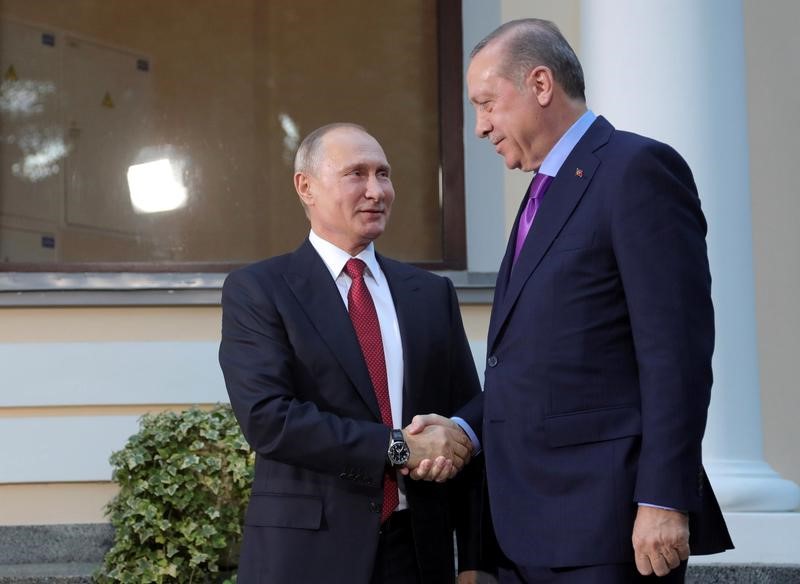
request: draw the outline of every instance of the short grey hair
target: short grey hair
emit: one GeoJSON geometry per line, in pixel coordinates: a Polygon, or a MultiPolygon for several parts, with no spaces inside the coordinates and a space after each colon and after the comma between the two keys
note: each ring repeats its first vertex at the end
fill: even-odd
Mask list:
{"type": "Polygon", "coordinates": [[[346,122],[336,122],[319,127],[308,134],[301,143],[296,153],[294,163],[294,172],[299,173],[314,174],[318,168],[320,147],[323,137],[334,130],[342,128],[348,128],[361,131],[369,135],[366,129],[358,124],[346,122]]]}
{"type": "Polygon", "coordinates": [[[505,23],[496,29],[479,42],[471,51],[470,58],[474,58],[486,46],[496,40],[503,43],[503,51],[505,62],[502,67],[505,76],[521,87],[527,74],[536,66],[546,66],[551,70],[556,81],[569,97],[585,100],[585,85],[581,65],[574,51],[555,24],[546,20],[530,18],[516,20],[505,23]]]}

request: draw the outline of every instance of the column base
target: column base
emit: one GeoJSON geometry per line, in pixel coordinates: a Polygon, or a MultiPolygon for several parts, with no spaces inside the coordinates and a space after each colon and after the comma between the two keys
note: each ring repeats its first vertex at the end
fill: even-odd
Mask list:
{"type": "Polygon", "coordinates": [[[706,461],[705,467],[714,491],[723,510],[727,512],[790,512],[800,507],[800,487],[793,482],[782,478],[764,461],[749,460],[711,459],[706,461]]]}

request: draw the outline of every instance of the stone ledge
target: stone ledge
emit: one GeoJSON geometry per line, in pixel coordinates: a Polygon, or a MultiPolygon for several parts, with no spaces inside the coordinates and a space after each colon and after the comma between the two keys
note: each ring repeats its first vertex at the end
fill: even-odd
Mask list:
{"type": "Polygon", "coordinates": [[[783,566],[759,564],[745,565],[723,565],[707,564],[705,565],[690,565],[687,572],[686,584],[797,584],[800,580],[800,564],[783,566]]]}

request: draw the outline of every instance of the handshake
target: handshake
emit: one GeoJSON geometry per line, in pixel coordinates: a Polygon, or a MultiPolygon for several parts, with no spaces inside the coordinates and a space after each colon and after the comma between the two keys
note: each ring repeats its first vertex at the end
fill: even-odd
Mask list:
{"type": "Polygon", "coordinates": [[[401,473],[415,480],[443,482],[454,477],[471,459],[473,448],[472,441],[463,429],[451,419],[436,414],[416,415],[407,427],[403,429],[404,437],[410,451],[410,456],[404,467],[400,469],[401,473]]]}

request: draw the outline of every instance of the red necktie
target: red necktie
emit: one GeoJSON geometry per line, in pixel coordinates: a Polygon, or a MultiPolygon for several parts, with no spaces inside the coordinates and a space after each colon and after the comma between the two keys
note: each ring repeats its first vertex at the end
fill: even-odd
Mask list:
{"type": "MultiPolygon", "coordinates": [[[[366,265],[361,259],[351,258],[344,267],[344,271],[352,280],[348,295],[348,311],[364,357],[380,410],[382,422],[390,428],[393,427],[385,358],[380,328],[376,310],[363,276],[366,265]]],[[[384,479],[384,494],[381,521],[387,520],[399,503],[399,499],[396,472],[393,468],[387,468],[384,479]]]]}

